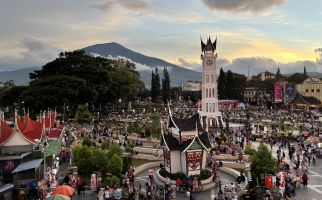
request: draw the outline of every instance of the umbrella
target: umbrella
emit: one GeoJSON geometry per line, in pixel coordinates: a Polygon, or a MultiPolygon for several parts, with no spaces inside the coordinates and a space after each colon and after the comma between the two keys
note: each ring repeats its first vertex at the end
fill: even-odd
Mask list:
{"type": "Polygon", "coordinates": [[[75,191],[75,189],[70,186],[66,185],[62,185],[53,190],[52,194],[55,195],[65,195],[70,197],[71,196],[72,196],[75,191]]]}
{"type": "Polygon", "coordinates": [[[63,195],[56,195],[52,196],[48,199],[51,200],[71,200],[71,198],[67,196],[63,195]]]}

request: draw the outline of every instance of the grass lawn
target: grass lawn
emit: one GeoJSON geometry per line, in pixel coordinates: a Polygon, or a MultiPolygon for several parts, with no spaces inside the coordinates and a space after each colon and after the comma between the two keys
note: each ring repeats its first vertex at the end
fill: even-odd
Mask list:
{"type": "Polygon", "coordinates": [[[141,159],[132,159],[132,164],[136,167],[143,164],[148,163],[153,161],[141,159]]]}

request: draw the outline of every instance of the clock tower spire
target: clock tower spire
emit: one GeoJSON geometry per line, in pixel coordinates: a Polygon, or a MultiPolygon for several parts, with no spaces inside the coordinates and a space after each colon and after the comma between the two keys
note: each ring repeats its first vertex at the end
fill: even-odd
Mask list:
{"type": "Polygon", "coordinates": [[[214,128],[223,127],[223,123],[220,111],[219,110],[217,92],[217,85],[216,66],[217,52],[216,54],[217,37],[213,43],[209,35],[206,43],[205,44],[201,38],[201,50],[202,72],[202,107],[200,111],[199,111],[202,118],[203,123],[206,130],[211,131],[210,128],[214,128]]]}

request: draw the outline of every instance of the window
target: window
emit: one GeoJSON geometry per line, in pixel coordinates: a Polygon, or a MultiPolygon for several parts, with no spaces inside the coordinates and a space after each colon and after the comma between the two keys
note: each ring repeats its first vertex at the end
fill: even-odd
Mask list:
{"type": "Polygon", "coordinates": [[[214,97],[215,92],[214,91],[214,87],[212,90],[212,96],[214,97]]]}
{"type": "Polygon", "coordinates": [[[208,103],[206,103],[206,112],[208,112],[208,103]]]}
{"type": "Polygon", "coordinates": [[[206,98],[208,98],[208,88],[206,88],[206,98]]]}
{"type": "Polygon", "coordinates": [[[306,89],[306,92],[308,92],[308,89],[306,89]]]}
{"type": "Polygon", "coordinates": [[[214,83],[214,75],[211,75],[211,83],[214,83]]]}
{"type": "Polygon", "coordinates": [[[317,89],[317,92],[320,92],[320,89],[317,89]]]}
{"type": "Polygon", "coordinates": [[[209,75],[206,75],[206,83],[209,83],[209,75]]]}
{"type": "Polygon", "coordinates": [[[311,92],[314,92],[314,89],[311,89],[311,92]]]}

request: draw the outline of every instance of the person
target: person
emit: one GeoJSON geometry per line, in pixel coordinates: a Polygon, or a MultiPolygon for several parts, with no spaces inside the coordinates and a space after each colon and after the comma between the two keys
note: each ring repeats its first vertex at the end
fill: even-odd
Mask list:
{"type": "Polygon", "coordinates": [[[104,193],[104,200],[110,200],[110,196],[112,196],[110,194],[109,187],[106,187],[104,193]]]}
{"type": "Polygon", "coordinates": [[[302,177],[303,182],[303,186],[306,187],[308,184],[308,177],[306,173],[304,173],[302,177]]]}
{"type": "Polygon", "coordinates": [[[154,169],[150,168],[148,171],[149,175],[149,179],[150,183],[151,184],[155,183],[153,182],[154,180],[153,181],[154,173],[154,169]]]}
{"type": "Polygon", "coordinates": [[[104,200],[104,195],[103,188],[100,188],[100,189],[97,195],[98,200],[104,200]]]}
{"type": "Polygon", "coordinates": [[[198,181],[197,177],[194,177],[194,179],[192,183],[193,185],[193,190],[196,191],[199,189],[199,179],[198,181]]]}
{"type": "Polygon", "coordinates": [[[314,167],[316,164],[316,154],[313,154],[312,158],[313,164],[314,167]]]}

